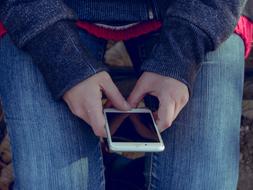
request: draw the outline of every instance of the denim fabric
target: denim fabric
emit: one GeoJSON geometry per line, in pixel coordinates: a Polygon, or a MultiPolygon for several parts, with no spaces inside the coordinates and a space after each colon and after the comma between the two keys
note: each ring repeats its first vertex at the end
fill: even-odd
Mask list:
{"type": "MultiPolygon", "coordinates": [[[[145,173],[146,179],[146,189],[152,190],[236,190],[239,170],[239,144],[240,124],[241,106],[244,72],[244,47],[242,39],[238,36],[234,34],[215,51],[208,53],[197,76],[192,95],[189,102],[174,122],[171,128],[162,133],[162,137],[166,147],[164,152],[151,154],[146,157],[146,169],[145,173]]],[[[159,37],[159,33],[152,33],[141,38],[130,40],[125,43],[132,59],[136,69],[140,68],[140,63],[144,62],[159,37]]],[[[155,99],[148,97],[146,104],[153,109],[157,107],[155,99]]]]}
{"type": "Polygon", "coordinates": [[[65,3],[77,13],[78,17],[82,20],[84,20],[92,22],[102,22],[111,23],[113,24],[116,17],[117,21],[124,22],[136,22],[145,21],[149,20],[148,8],[147,4],[147,0],[119,0],[115,1],[95,0],[64,0],[65,3]],[[116,12],[116,16],[115,18],[115,14],[116,12]]]}
{"type": "Polygon", "coordinates": [[[68,7],[60,0],[53,0],[55,1],[47,0],[42,1],[38,0],[3,0],[0,5],[0,19],[4,25],[7,29],[9,34],[18,47],[23,47],[25,43],[40,33],[48,27],[61,20],[73,20],[77,19],[77,15],[68,7]]]}
{"type": "Polygon", "coordinates": [[[75,33],[79,30],[75,27],[72,26],[76,25],[72,22],[57,22],[57,23],[46,29],[46,31],[40,34],[30,43],[25,46],[25,50],[31,55],[34,64],[38,65],[38,67],[46,81],[49,88],[52,93],[56,99],[60,99],[64,94],[68,90],[74,86],[78,83],[99,72],[107,70],[104,64],[93,55],[89,49],[90,44],[82,43],[80,39],[80,35],[75,33]],[[57,30],[61,30],[60,34],[57,30]]]}
{"type": "Polygon", "coordinates": [[[68,22],[78,19],[93,22],[111,22],[109,23],[145,21],[156,19],[163,20],[162,31],[156,45],[150,53],[149,57],[142,66],[142,71],[154,72],[164,76],[172,77],[186,84],[191,94],[195,79],[206,53],[214,50],[231,35],[241,14],[245,0],[199,0],[190,1],[186,0],[111,0],[78,0],[72,1],[68,0],[62,1],[40,0],[5,0],[0,5],[0,18],[6,27],[11,38],[18,47],[25,49],[33,57],[34,63],[42,62],[44,67],[39,67],[50,87],[51,91],[56,98],[60,98],[70,87],[104,69],[102,63],[95,63],[83,46],[80,46],[76,31],[74,26],[69,27],[68,22]],[[71,72],[72,70],[76,71],[81,70],[84,74],[74,76],[71,72]],[[60,48],[68,46],[67,50],[73,50],[71,54],[67,53],[60,48]],[[152,11],[155,16],[150,16],[152,11]],[[87,68],[87,63],[91,64],[87,68]],[[57,57],[54,53],[58,52],[57,57]]]}
{"type": "Polygon", "coordinates": [[[248,16],[246,17],[250,18],[250,19],[253,23],[253,8],[252,10],[253,4],[253,0],[248,0],[246,5],[245,6],[243,13],[243,15],[248,16]]]}
{"type": "MultiPolygon", "coordinates": [[[[53,99],[42,75],[29,56],[15,47],[9,37],[5,36],[0,42],[0,92],[6,115],[7,126],[12,146],[15,181],[14,189],[27,189],[60,190],[64,189],[87,190],[95,190],[104,189],[104,171],[98,139],[94,136],[89,126],[72,115],[64,103],[53,99]]],[[[146,189],[169,190],[235,190],[238,176],[239,156],[239,134],[244,65],[244,45],[240,37],[233,35],[215,51],[208,54],[197,75],[192,96],[188,104],[179,115],[172,127],[161,134],[166,147],[165,152],[146,155],[146,189]]],[[[152,33],[151,34],[125,42],[136,69],[147,59],[150,50],[154,45],[160,34],[152,33]]],[[[86,43],[95,56],[101,59],[106,42],[81,32],[82,43],[86,43]]],[[[146,101],[149,106],[155,102],[146,101]]]]}
{"type": "MultiPolygon", "coordinates": [[[[14,45],[7,34],[0,42],[0,94],[5,112],[5,117],[7,124],[7,129],[10,136],[13,159],[14,173],[15,177],[14,190],[75,190],[82,189],[93,190],[104,189],[104,171],[99,141],[94,135],[90,127],[85,123],[74,116],[63,102],[54,100],[39,70],[33,63],[29,55],[18,49],[14,45]]],[[[89,46],[97,59],[102,59],[106,43],[106,41],[97,39],[88,35],[83,31],[80,33],[81,41],[89,46]]]]}

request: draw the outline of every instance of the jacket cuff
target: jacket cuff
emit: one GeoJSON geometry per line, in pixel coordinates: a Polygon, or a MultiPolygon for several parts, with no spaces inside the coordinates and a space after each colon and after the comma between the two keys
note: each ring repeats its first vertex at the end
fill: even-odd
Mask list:
{"type": "Polygon", "coordinates": [[[78,31],[76,27],[74,22],[63,20],[65,21],[60,21],[49,27],[41,33],[35,37],[26,44],[23,49],[28,52],[31,56],[35,64],[37,64],[39,69],[43,75],[54,97],[58,99],[64,95],[64,93],[78,83],[84,80],[98,72],[102,71],[107,70],[105,66],[102,62],[98,62],[91,54],[88,49],[84,47],[79,38],[78,31]]]}
{"type": "Polygon", "coordinates": [[[201,30],[197,27],[186,20],[174,17],[171,17],[165,20],[160,36],[159,42],[153,47],[151,54],[147,60],[142,64],[141,69],[143,71],[153,72],[161,75],[173,78],[182,82],[188,87],[189,93],[192,96],[193,86],[197,73],[201,66],[201,61],[203,61],[205,54],[212,49],[212,43],[207,35],[201,30]]]}

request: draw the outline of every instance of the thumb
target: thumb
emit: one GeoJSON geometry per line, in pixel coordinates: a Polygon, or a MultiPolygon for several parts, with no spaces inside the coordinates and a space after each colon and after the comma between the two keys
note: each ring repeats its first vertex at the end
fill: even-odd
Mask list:
{"type": "Polygon", "coordinates": [[[110,79],[103,83],[102,88],[103,91],[111,104],[116,108],[120,110],[124,110],[127,111],[131,109],[130,105],[128,103],[125,99],[121,94],[116,86],[110,78],[110,79]]]}
{"type": "Polygon", "coordinates": [[[127,100],[131,107],[133,108],[137,107],[139,103],[144,97],[147,92],[148,94],[148,89],[143,87],[145,86],[141,84],[143,83],[139,81],[138,80],[134,88],[130,94],[127,100]]]}
{"type": "Polygon", "coordinates": [[[175,108],[175,101],[172,99],[168,97],[164,97],[162,98],[160,97],[159,101],[158,118],[156,121],[157,123],[157,125],[160,131],[162,131],[166,129],[171,126],[172,123],[174,118],[175,108]]]}

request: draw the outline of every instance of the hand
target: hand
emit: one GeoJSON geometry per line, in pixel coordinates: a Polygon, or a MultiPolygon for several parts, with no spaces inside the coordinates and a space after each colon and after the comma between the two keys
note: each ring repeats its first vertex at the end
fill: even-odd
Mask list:
{"type": "Polygon", "coordinates": [[[189,94],[187,86],[183,83],[179,81],[172,78],[163,76],[155,73],[148,72],[144,72],[138,80],[134,88],[128,98],[129,105],[134,108],[138,106],[139,102],[143,99],[146,94],[152,95],[158,98],[159,102],[159,108],[157,113],[157,118],[156,123],[160,131],[164,131],[166,129],[171,126],[172,123],[175,119],[179,113],[186,104],[189,98],[189,94]]]}
{"type": "Polygon", "coordinates": [[[78,84],[66,92],[63,97],[64,101],[66,102],[72,113],[82,119],[89,124],[92,128],[96,136],[100,136],[105,137],[106,133],[104,126],[105,126],[105,119],[102,111],[103,109],[101,98],[102,98],[102,93],[103,91],[112,104],[116,109],[128,111],[127,110],[131,109],[131,108],[119,91],[113,82],[110,76],[107,72],[103,71],[98,73],[83,81],[78,84]]]}

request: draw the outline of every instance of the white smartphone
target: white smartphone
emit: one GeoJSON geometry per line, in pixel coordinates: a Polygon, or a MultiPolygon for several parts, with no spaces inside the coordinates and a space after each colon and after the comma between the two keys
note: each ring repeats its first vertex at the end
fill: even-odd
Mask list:
{"type": "Polygon", "coordinates": [[[143,108],[133,109],[130,111],[121,111],[114,109],[108,108],[110,109],[104,109],[104,114],[106,122],[105,128],[107,133],[107,140],[108,146],[111,151],[118,152],[159,152],[163,151],[165,147],[158,129],[153,119],[152,112],[148,109],[143,108]]]}

